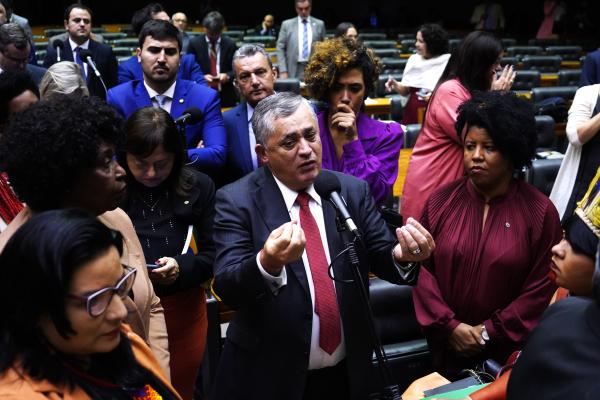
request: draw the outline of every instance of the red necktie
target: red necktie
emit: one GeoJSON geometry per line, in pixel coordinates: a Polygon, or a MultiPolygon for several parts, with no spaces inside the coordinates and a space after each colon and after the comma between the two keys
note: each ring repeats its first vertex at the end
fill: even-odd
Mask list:
{"type": "Polygon", "coordinates": [[[332,354],[339,345],[341,341],[341,335],[340,316],[332,279],[328,275],[328,264],[323,246],[319,229],[317,224],[309,208],[309,202],[310,196],[304,192],[300,192],[296,200],[300,207],[300,225],[304,232],[306,239],[306,245],[305,247],[312,276],[315,295],[315,312],[319,317],[320,322],[319,345],[327,354],[332,354]]]}
{"type": "MultiPolygon", "coordinates": [[[[216,42],[210,42],[209,54],[211,69],[211,73],[212,77],[217,76],[217,59],[216,42]]],[[[210,85],[212,88],[218,90],[218,82],[213,81],[210,85]]]]}

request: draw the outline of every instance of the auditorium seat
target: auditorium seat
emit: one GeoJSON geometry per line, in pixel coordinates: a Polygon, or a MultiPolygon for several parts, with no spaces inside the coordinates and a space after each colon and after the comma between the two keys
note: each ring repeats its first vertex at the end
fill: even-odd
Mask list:
{"type": "Polygon", "coordinates": [[[543,53],[543,48],[539,46],[511,46],[506,49],[506,56],[514,56],[521,57],[527,55],[539,55],[543,53]]]}
{"type": "Polygon", "coordinates": [[[565,61],[578,61],[582,54],[582,46],[547,46],[546,49],[546,55],[557,55],[561,57],[565,61]]]}
{"type": "Polygon", "coordinates": [[[383,65],[383,69],[382,74],[390,73],[393,74],[402,73],[407,63],[407,59],[403,59],[396,57],[392,58],[388,57],[383,57],[381,61],[383,65]]]}
{"type": "Polygon", "coordinates": [[[532,167],[526,167],[525,174],[525,181],[531,184],[547,196],[549,196],[553,186],[563,158],[558,158],[554,159],[536,159],[532,161],[532,167]]]}
{"type": "Polygon", "coordinates": [[[530,90],[536,87],[539,87],[541,82],[541,75],[540,71],[536,70],[517,70],[514,82],[512,86],[512,90],[530,90]]]}
{"type": "Polygon", "coordinates": [[[397,42],[392,40],[367,40],[363,41],[364,46],[375,49],[396,49],[396,46],[397,42]]]}
{"type": "Polygon", "coordinates": [[[554,119],[550,116],[546,115],[535,115],[535,124],[537,136],[537,145],[536,152],[553,150],[556,136],[554,130],[555,132],[555,123],[554,119]]]}
{"type": "Polygon", "coordinates": [[[257,35],[255,36],[244,36],[242,40],[243,40],[243,42],[248,44],[249,43],[261,45],[262,47],[269,48],[275,47],[276,40],[277,38],[273,36],[265,36],[257,35]]]}
{"type": "MultiPolygon", "coordinates": [[[[245,35],[245,32],[240,30],[228,30],[222,32],[222,35],[224,35],[228,37],[237,42],[237,41],[241,41],[243,36],[245,35]]],[[[200,34],[203,32],[199,32],[200,34]]]]}
{"type": "Polygon", "coordinates": [[[102,35],[106,43],[112,44],[113,40],[119,39],[126,38],[127,34],[123,32],[104,32],[106,33],[102,33],[102,35]]]}
{"type": "Polygon", "coordinates": [[[501,42],[504,49],[508,48],[509,47],[513,47],[517,45],[517,43],[516,39],[512,38],[501,38],[501,42]]]}
{"type": "Polygon", "coordinates": [[[384,74],[381,74],[378,79],[375,90],[375,97],[384,97],[387,95],[395,94],[397,92],[387,92],[385,88],[385,84],[389,77],[393,77],[396,81],[400,82],[402,78],[402,73],[388,73],[384,74]]]}
{"type": "Polygon", "coordinates": [[[449,39],[449,52],[452,53],[456,51],[460,46],[462,42],[462,39],[458,38],[453,38],[455,39],[449,39]]]}
{"type": "Polygon", "coordinates": [[[528,45],[531,46],[539,46],[543,47],[550,46],[559,45],[561,44],[560,39],[554,38],[548,38],[542,39],[532,38],[528,40],[528,45]]]}
{"type": "Polygon", "coordinates": [[[279,77],[275,82],[274,87],[275,92],[282,92],[287,91],[295,93],[300,95],[300,83],[299,79],[295,78],[288,78],[284,79],[279,77]]]}
{"type": "Polygon", "coordinates": [[[567,101],[571,101],[574,97],[575,93],[579,87],[575,86],[557,86],[555,87],[540,87],[532,89],[532,99],[534,103],[538,103],[542,100],[552,97],[561,97],[567,101]]]}
{"type": "Polygon", "coordinates": [[[130,47],[113,47],[113,50],[112,48],[114,54],[117,58],[121,57],[125,57],[129,58],[133,55],[134,49],[130,47]]]}
{"type": "Polygon", "coordinates": [[[397,41],[400,42],[404,40],[415,40],[415,33],[399,33],[397,36],[397,41]]]}
{"type": "Polygon", "coordinates": [[[538,55],[527,55],[522,58],[522,65],[523,69],[528,70],[538,70],[541,72],[556,72],[560,69],[561,61],[562,61],[561,57],[556,55],[552,56],[538,55]]]}
{"type": "Polygon", "coordinates": [[[402,52],[403,53],[413,53],[415,50],[415,44],[416,40],[414,39],[405,39],[401,41],[400,41],[402,52]]]}
{"type": "Polygon", "coordinates": [[[359,34],[360,39],[364,41],[381,40],[386,40],[387,38],[386,34],[381,32],[362,32],[362,30],[359,34]]]}
{"type": "Polygon", "coordinates": [[[404,142],[403,147],[406,148],[413,148],[416,142],[422,126],[421,124],[408,124],[410,125],[406,125],[406,129],[404,137],[404,142]]]}
{"type": "Polygon", "coordinates": [[[373,49],[373,51],[378,57],[383,58],[389,57],[390,58],[395,58],[399,57],[400,53],[399,49],[395,49],[391,48],[393,49],[373,49]]]}
{"type": "Polygon", "coordinates": [[[111,45],[115,47],[125,47],[136,48],[139,46],[139,42],[138,38],[119,38],[111,41],[111,45]]]}
{"type": "Polygon", "coordinates": [[[39,42],[34,42],[34,47],[35,47],[34,51],[45,50],[47,49],[48,45],[48,41],[37,41],[39,42]]]}
{"type": "Polygon", "coordinates": [[[580,81],[581,75],[581,69],[567,69],[563,70],[559,70],[558,75],[558,86],[578,86],[580,81]]]}
{"type": "MultiPolygon", "coordinates": [[[[370,301],[374,316],[375,328],[383,346],[388,362],[388,366],[395,383],[404,388],[414,380],[431,372],[431,358],[426,341],[416,320],[412,298],[412,287],[404,285],[395,285],[374,277],[369,283],[370,301]]],[[[378,370],[375,356],[373,356],[373,368],[371,372],[371,383],[379,383],[380,376],[378,370]]],[[[376,386],[372,389],[381,388],[376,386]]]]}
{"type": "Polygon", "coordinates": [[[400,122],[403,117],[403,111],[405,104],[405,99],[401,96],[397,94],[394,94],[389,97],[391,98],[390,103],[390,120],[396,122],[400,122]]]}
{"type": "Polygon", "coordinates": [[[500,63],[501,66],[503,67],[507,65],[512,65],[515,69],[519,67],[519,59],[516,57],[510,57],[506,56],[508,57],[502,57],[500,63]]]}
{"type": "Polygon", "coordinates": [[[65,33],[65,28],[49,28],[44,30],[44,36],[47,38],[65,33]]]}

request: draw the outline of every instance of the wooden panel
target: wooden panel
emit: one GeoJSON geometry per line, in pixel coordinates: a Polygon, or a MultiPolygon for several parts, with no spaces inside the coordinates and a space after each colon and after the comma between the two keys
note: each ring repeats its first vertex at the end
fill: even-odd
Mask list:
{"type": "Polygon", "coordinates": [[[406,176],[409,161],[412,153],[412,149],[401,149],[398,162],[398,174],[395,182],[393,188],[393,196],[398,197],[402,195],[403,188],[406,176]]]}

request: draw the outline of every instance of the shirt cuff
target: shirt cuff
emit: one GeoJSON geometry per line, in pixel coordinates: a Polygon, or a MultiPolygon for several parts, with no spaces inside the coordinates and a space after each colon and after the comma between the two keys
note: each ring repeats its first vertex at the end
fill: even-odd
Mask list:
{"type": "Polygon", "coordinates": [[[287,273],[285,267],[281,269],[281,273],[277,276],[274,276],[270,274],[265,270],[261,264],[260,259],[260,251],[256,256],[256,261],[260,272],[263,277],[267,283],[273,294],[277,294],[280,289],[287,284],[287,273]]]}
{"type": "Polygon", "coordinates": [[[495,339],[498,335],[498,333],[495,328],[491,319],[487,319],[489,320],[485,320],[483,323],[488,334],[490,339],[491,340],[495,339]]]}

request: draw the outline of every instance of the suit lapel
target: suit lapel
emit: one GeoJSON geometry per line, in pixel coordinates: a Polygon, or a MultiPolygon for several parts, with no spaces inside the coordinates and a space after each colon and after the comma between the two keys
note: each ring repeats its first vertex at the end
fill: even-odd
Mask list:
{"type": "MultiPolygon", "coordinates": [[[[255,202],[257,212],[266,224],[268,232],[271,232],[285,223],[290,221],[289,214],[282,195],[270,171],[267,167],[262,167],[258,172],[258,176],[256,180],[256,188],[252,197],[255,202]]],[[[287,265],[287,272],[292,271],[305,291],[305,294],[310,297],[310,293],[304,265],[301,259],[287,265]]]]}
{"type": "Polygon", "coordinates": [[[253,169],[251,153],[249,136],[248,121],[247,105],[244,101],[238,106],[238,110],[236,113],[236,123],[237,127],[236,131],[240,133],[237,138],[243,159],[244,172],[248,173],[252,171],[253,169]]]}
{"type": "Polygon", "coordinates": [[[176,84],[171,106],[171,110],[170,115],[174,118],[181,116],[188,107],[186,102],[187,98],[187,94],[189,86],[182,81],[178,79],[176,84]]]}
{"type": "Polygon", "coordinates": [[[70,43],[68,39],[67,39],[62,43],[64,43],[63,50],[61,50],[61,60],[64,61],[70,61],[74,62],[73,54],[70,43]]]}
{"type": "Polygon", "coordinates": [[[134,81],[133,85],[136,85],[135,90],[135,96],[136,108],[131,110],[130,112],[136,111],[134,110],[145,107],[152,106],[152,102],[148,93],[144,85],[143,80],[138,81],[134,81]]]}

